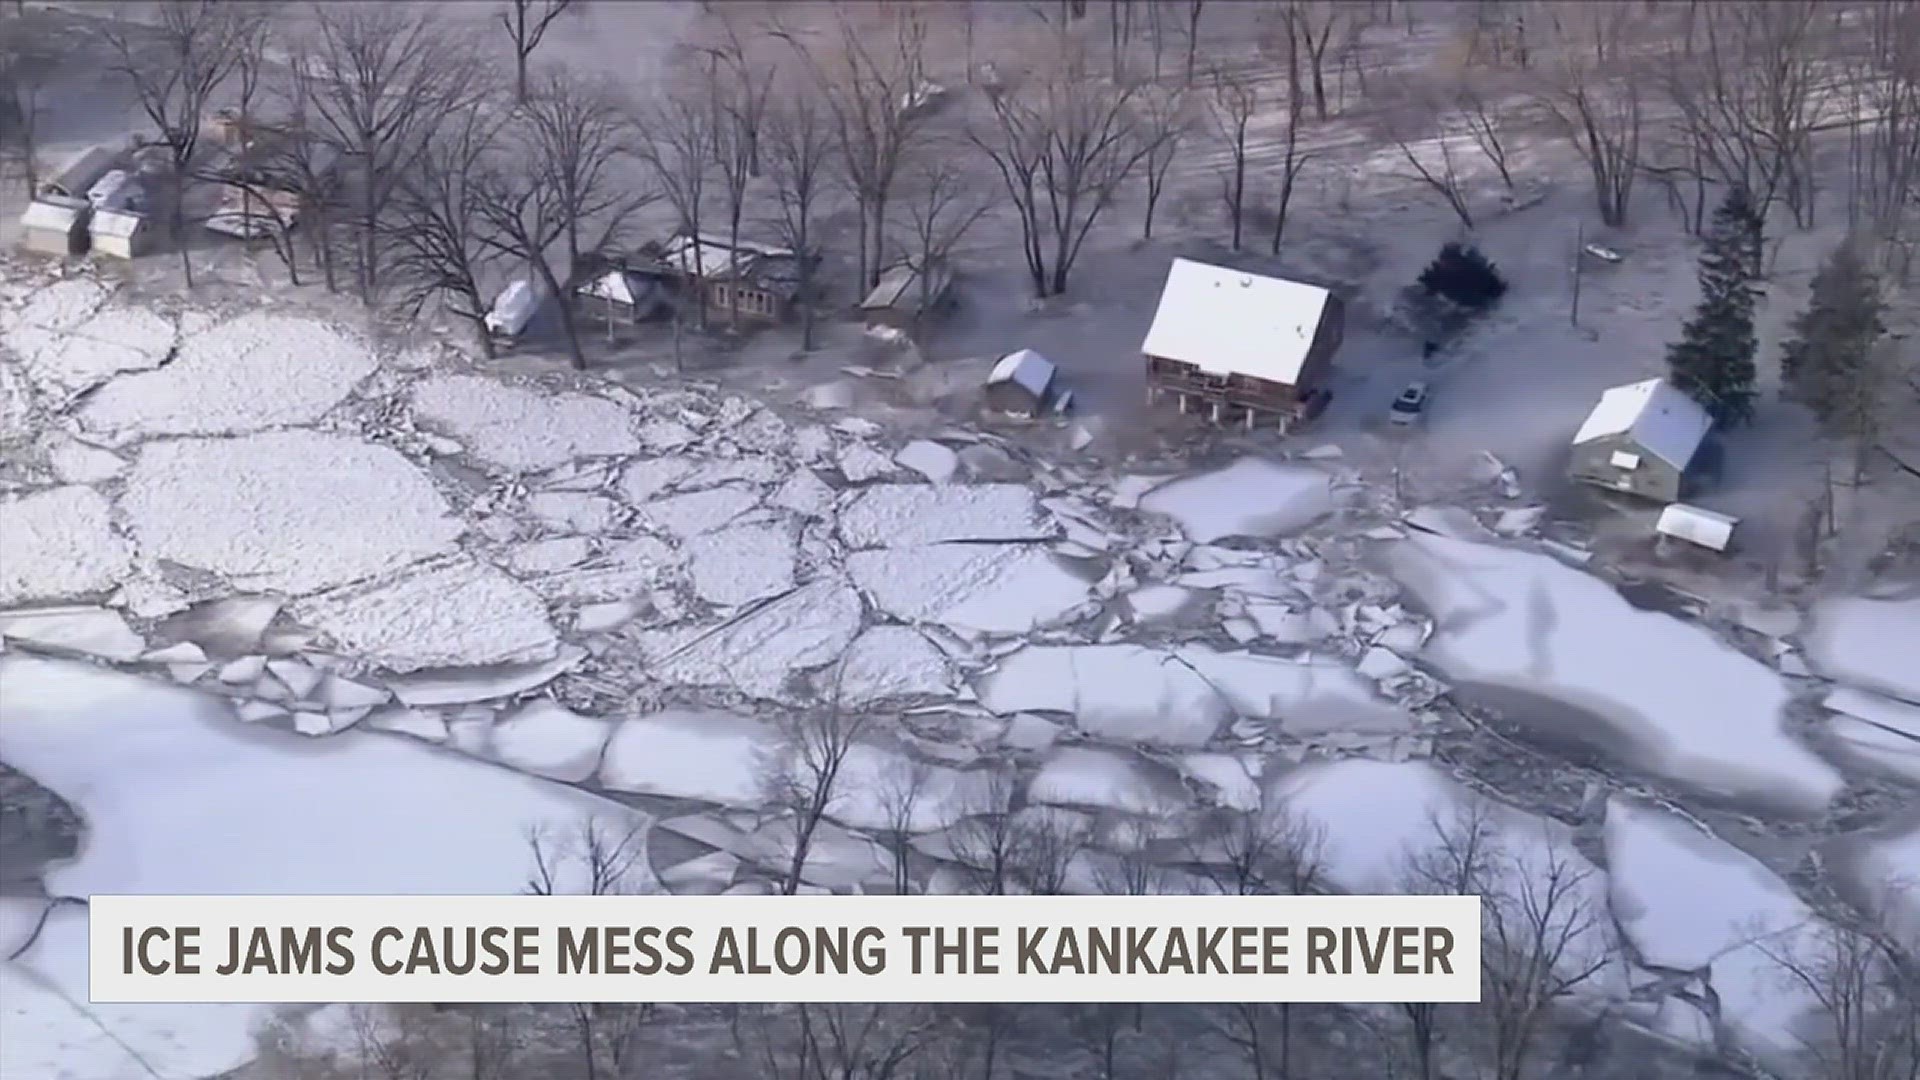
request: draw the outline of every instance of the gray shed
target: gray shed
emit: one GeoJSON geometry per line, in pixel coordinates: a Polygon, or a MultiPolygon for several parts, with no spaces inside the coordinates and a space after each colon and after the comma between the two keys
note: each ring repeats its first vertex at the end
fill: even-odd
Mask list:
{"type": "Polygon", "coordinates": [[[1003,357],[991,371],[985,389],[988,407],[996,411],[1011,414],[1034,416],[1044,412],[1055,393],[1058,381],[1057,369],[1051,361],[1032,349],[1022,349],[1003,357]]]}
{"type": "Polygon", "coordinates": [[[22,215],[20,221],[22,232],[21,245],[24,249],[43,254],[65,257],[86,253],[89,241],[87,227],[89,208],[85,202],[48,197],[33,201],[22,215]]]}
{"type": "Polygon", "coordinates": [[[924,276],[919,268],[909,263],[899,263],[883,271],[876,286],[862,302],[861,309],[867,328],[888,327],[898,330],[912,330],[923,317],[935,314],[945,305],[951,294],[952,275],[943,267],[935,265],[924,276]]]}
{"type": "Polygon", "coordinates": [[[67,199],[85,199],[92,187],[117,166],[122,150],[109,144],[99,144],[87,148],[77,153],[41,183],[38,195],[42,198],[50,196],[67,199]]]}
{"type": "Polygon", "coordinates": [[[1705,410],[1690,398],[1659,378],[1607,389],[1574,438],[1569,473],[1575,480],[1665,503],[1681,502],[1691,492],[1712,422],[1705,410]]]}

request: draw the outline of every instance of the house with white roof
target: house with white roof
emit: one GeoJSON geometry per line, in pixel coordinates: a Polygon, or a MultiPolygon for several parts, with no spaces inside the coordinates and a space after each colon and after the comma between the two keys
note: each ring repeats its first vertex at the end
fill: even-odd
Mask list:
{"type": "Polygon", "coordinates": [[[1142,350],[1146,359],[1149,402],[1172,394],[1183,412],[1204,409],[1216,420],[1226,417],[1243,420],[1250,428],[1259,419],[1277,421],[1283,428],[1310,408],[1324,387],[1345,328],[1342,300],[1326,288],[1178,258],[1173,263],[1142,350]]]}
{"type": "Polygon", "coordinates": [[[1678,389],[1658,378],[1612,388],[1605,391],[1574,437],[1569,473],[1576,480],[1666,503],[1681,502],[1693,488],[1712,420],[1703,408],[1678,389]]]}

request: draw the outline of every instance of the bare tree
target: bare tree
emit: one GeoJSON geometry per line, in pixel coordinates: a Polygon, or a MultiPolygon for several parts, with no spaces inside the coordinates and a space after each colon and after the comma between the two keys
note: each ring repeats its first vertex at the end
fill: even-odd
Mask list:
{"type": "Polygon", "coordinates": [[[812,292],[814,219],[825,176],[825,165],[832,147],[833,133],[812,97],[795,93],[775,106],[769,118],[767,137],[771,173],[779,207],[779,226],[784,244],[800,255],[797,286],[802,324],[802,349],[809,352],[814,346],[814,308],[812,292]]]}
{"type": "Polygon", "coordinates": [[[964,869],[974,892],[983,895],[1004,895],[1014,882],[1021,857],[1020,845],[1021,833],[1008,809],[1012,795],[1012,777],[1004,771],[995,771],[967,807],[966,816],[949,831],[949,842],[954,857],[964,869]]]}
{"type": "Polygon", "coordinates": [[[653,176],[659,191],[674,211],[681,232],[690,246],[687,265],[680,268],[693,283],[700,326],[706,326],[708,305],[705,284],[700,268],[704,266],[701,243],[716,136],[713,113],[706,103],[668,95],[640,119],[641,137],[637,149],[653,176]]]}
{"type": "Polygon", "coordinates": [[[836,0],[837,34],[829,50],[822,51],[803,44],[799,36],[782,30],[775,33],[793,47],[818,86],[830,113],[842,177],[859,211],[859,291],[863,294],[875,286],[886,250],[887,211],[898,177],[914,146],[920,141],[926,112],[918,94],[924,81],[922,52],[927,31],[920,11],[914,5],[889,5],[875,9],[886,22],[884,33],[875,34],[855,21],[858,5],[836,0]]]}
{"type": "Polygon", "coordinates": [[[743,1008],[733,1029],[737,1048],[757,1074],[771,1080],[896,1080],[906,1074],[910,1062],[946,1035],[948,1026],[931,1010],[916,1006],[884,1005],[801,1004],[743,1008]]]}
{"type": "Polygon", "coordinates": [[[1181,91],[1151,87],[1143,91],[1138,114],[1142,137],[1149,147],[1142,164],[1145,176],[1145,204],[1142,222],[1142,239],[1152,239],[1155,212],[1164,193],[1167,175],[1192,125],[1188,99],[1181,91]]]}
{"type": "Polygon", "coordinates": [[[1471,230],[1475,224],[1466,190],[1466,178],[1461,176],[1456,137],[1445,129],[1449,111],[1428,89],[1403,79],[1395,81],[1385,93],[1377,115],[1384,137],[1391,141],[1410,170],[1402,175],[1439,195],[1453,211],[1464,229],[1471,230]]]}
{"type": "Polygon", "coordinates": [[[54,62],[36,36],[14,31],[0,37],[0,152],[19,161],[20,171],[28,196],[32,197],[38,186],[39,121],[43,113],[42,94],[54,62]]]}
{"type": "Polygon", "coordinates": [[[810,707],[796,710],[780,722],[780,738],[763,765],[763,777],[770,803],[782,809],[791,821],[793,832],[791,848],[779,885],[782,895],[794,895],[802,885],[813,840],[819,825],[840,797],[838,786],[842,769],[872,717],[846,709],[840,688],[845,666],[841,665],[833,672],[833,684],[823,700],[810,707]]]}
{"type": "MultiPolygon", "coordinates": [[[[646,823],[639,819],[615,820],[610,818],[584,817],[563,827],[542,824],[527,831],[532,866],[524,891],[531,895],[626,895],[644,891],[649,883],[646,865],[646,823]]],[[[651,1005],[627,1003],[578,1003],[567,1006],[580,1045],[586,1080],[598,1080],[602,1059],[608,1063],[610,1077],[624,1077],[639,1035],[652,1015],[651,1005]]]]}
{"type": "Polygon", "coordinates": [[[915,320],[926,318],[932,299],[935,279],[952,273],[951,253],[988,208],[988,202],[975,194],[964,173],[950,159],[924,163],[910,177],[911,184],[905,206],[908,237],[907,260],[916,272],[918,293],[915,320]]]}
{"type": "Polygon", "coordinates": [[[1920,1075],[1920,967],[1891,931],[1876,919],[1857,919],[1848,924],[1820,923],[1762,937],[1755,943],[1776,968],[1783,990],[1792,990],[1816,1003],[1817,1027],[1801,1039],[1808,1058],[1821,1080],[1911,1080],[1920,1075]]]}
{"type": "Polygon", "coordinates": [[[484,89],[472,44],[461,40],[433,12],[388,5],[315,6],[312,37],[296,47],[292,64],[295,76],[306,81],[310,122],[354,167],[353,199],[358,237],[358,284],[362,299],[371,302],[380,281],[380,224],[398,183],[425,144],[427,133],[443,118],[481,97],[484,89]]]}
{"type": "Polygon", "coordinates": [[[1291,203],[1300,174],[1313,155],[1301,145],[1300,134],[1303,106],[1298,99],[1289,100],[1285,116],[1285,125],[1282,136],[1282,155],[1274,182],[1272,201],[1269,205],[1273,215],[1273,224],[1270,235],[1270,254],[1279,255],[1291,203]]]}
{"type": "Polygon", "coordinates": [[[1908,1],[1871,4],[1865,13],[1866,42],[1846,73],[1852,115],[1860,120],[1848,127],[1848,153],[1851,196],[1848,201],[1850,225],[1870,225],[1884,240],[1885,269],[1897,269],[1902,282],[1911,266],[1914,245],[1910,224],[1920,213],[1920,5],[1908,1]]]}
{"type": "Polygon", "coordinates": [[[482,284],[482,273],[499,251],[485,239],[484,183],[497,132],[485,109],[469,106],[444,118],[397,185],[389,234],[397,250],[394,268],[404,287],[403,304],[416,315],[429,300],[440,299],[448,312],[469,329],[485,356],[493,356],[492,340],[484,322],[488,309],[482,284]]]}
{"type": "Polygon", "coordinates": [[[1182,0],[1184,7],[1184,16],[1182,26],[1185,49],[1184,84],[1189,87],[1194,85],[1200,29],[1206,6],[1205,0],[1182,0]]]}
{"type": "Polygon", "coordinates": [[[499,22],[509,38],[515,55],[515,101],[526,102],[529,90],[529,58],[541,43],[548,29],[573,6],[573,0],[508,0],[506,7],[498,13],[499,22]]]}
{"type": "Polygon", "coordinates": [[[911,871],[912,840],[922,798],[931,773],[925,762],[895,762],[881,780],[878,798],[884,821],[881,837],[891,862],[893,890],[896,895],[910,895],[914,890],[911,871]]]}
{"type": "Polygon", "coordinates": [[[558,72],[539,81],[530,96],[524,98],[519,117],[528,136],[527,151],[533,154],[546,181],[555,187],[564,225],[567,278],[577,273],[585,250],[600,251],[615,239],[633,214],[655,199],[652,191],[634,190],[629,179],[616,170],[629,153],[628,130],[611,86],[558,72]],[[599,235],[582,245],[582,229],[592,223],[599,235]]]}
{"type": "Polygon", "coordinates": [[[1329,116],[1329,102],[1326,84],[1326,62],[1337,33],[1343,37],[1354,5],[1346,0],[1281,0],[1261,12],[1263,52],[1282,56],[1286,64],[1288,96],[1303,108],[1310,83],[1316,118],[1325,121],[1329,116]]]}
{"type": "Polygon", "coordinates": [[[128,80],[141,107],[168,149],[171,167],[168,207],[171,237],[178,248],[188,287],[192,286],[192,265],[184,234],[192,168],[208,103],[233,71],[239,53],[235,41],[252,14],[242,6],[199,0],[167,0],[159,5],[154,24],[114,21],[104,24],[102,31],[114,53],[116,70],[128,80]]]}
{"type": "Polygon", "coordinates": [[[586,367],[575,313],[561,276],[554,270],[551,253],[566,234],[571,216],[562,191],[551,182],[549,170],[528,151],[538,140],[518,124],[502,153],[495,156],[493,165],[467,181],[473,195],[472,206],[481,226],[475,235],[485,247],[525,268],[530,284],[536,285],[556,304],[572,365],[579,371],[586,367]]]}
{"type": "Polygon", "coordinates": [[[1627,220],[1633,188],[1639,172],[1642,125],[1642,79],[1632,34],[1637,7],[1624,0],[1596,0],[1557,12],[1551,23],[1554,32],[1549,47],[1541,50],[1542,61],[1532,69],[1538,74],[1539,101],[1563,138],[1579,152],[1589,169],[1602,222],[1613,228],[1623,227],[1627,220]]]}
{"type": "Polygon", "coordinates": [[[1508,137],[1514,113],[1501,100],[1488,94],[1469,74],[1460,80],[1454,95],[1458,113],[1473,143],[1496,170],[1506,191],[1511,194],[1517,187],[1511,171],[1508,137]]]}
{"type": "Polygon", "coordinates": [[[1683,128],[1716,180],[1742,188],[1763,218],[1777,197],[1783,199],[1805,225],[1812,133],[1821,117],[1819,30],[1823,5],[1796,0],[1760,5],[1704,5],[1699,15],[1703,48],[1670,52],[1666,82],[1683,128]]]}
{"type": "Polygon", "coordinates": [[[1257,85],[1247,80],[1216,71],[1209,101],[1209,114],[1217,136],[1226,148],[1227,160],[1221,171],[1222,195],[1229,215],[1231,236],[1230,246],[1233,251],[1241,250],[1249,151],[1248,133],[1251,120],[1259,111],[1261,105],[1257,85]]]}
{"type": "MultiPolygon", "coordinates": [[[[1430,814],[1428,841],[1403,853],[1400,888],[1408,894],[1449,895],[1477,895],[1497,872],[1498,861],[1503,858],[1490,804],[1476,799],[1450,815],[1430,814]]],[[[1438,1002],[1413,1002],[1400,1005],[1409,1022],[1409,1037],[1419,1080],[1435,1080],[1437,1063],[1435,1056],[1443,1013],[1438,1002]]]]}
{"type": "Polygon", "coordinates": [[[993,162],[1020,222],[1026,263],[1037,298],[1063,293],[1088,233],[1151,146],[1136,118],[1137,87],[1107,85],[1089,77],[1076,49],[1049,76],[994,100],[992,126],[970,129],[967,138],[993,162]]]}
{"type": "Polygon", "coordinates": [[[1032,895],[1060,895],[1069,892],[1090,838],[1089,826],[1074,813],[1049,807],[1030,806],[1010,815],[1016,851],[1015,875],[1032,895]]]}

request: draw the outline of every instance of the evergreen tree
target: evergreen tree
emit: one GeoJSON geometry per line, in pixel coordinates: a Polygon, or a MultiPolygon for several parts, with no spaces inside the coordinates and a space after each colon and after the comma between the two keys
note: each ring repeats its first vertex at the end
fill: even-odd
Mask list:
{"type": "Polygon", "coordinates": [[[1876,275],[1856,245],[1843,241],[1814,278],[1808,306],[1791,324],[1792,336],[1781,348],[1782,378],[1788,390],[1811,409],[1833,435],[1854,439],[1856,478],[1864,474],[1869,446],[1877,439],[1889,368],[1878,346],[1886,328],[1881,319],[1883,307],[1876,275]]]}
{"type": "Polygon", "coordinates": [[[1744,190],[1736,186],[1715,210],[1700,260],[1699,276],[1702,297],[1692,317],[1685,323],[1681,339],[1668,347],[1669,381],[1704,407],[1717,423],[1738,424],[1752,418],[1757,344],[1753,315],[1761,291],[1756,283],[1759,272],[1761,222],[1744,190]]]}
{"type": "Polygon", "coordinates": [[[1822,420],[1841,433],[1850,433],[1857,424],[1862,392],[1873,384],[1873,347],[1885,330],[1877,278],[1855,245],[1849,242],[1840,245],[1813,279],[1808,307],[1791,322],[1792,337],[1781,348],[1782,381],[1804,403],[1822,420]]]}

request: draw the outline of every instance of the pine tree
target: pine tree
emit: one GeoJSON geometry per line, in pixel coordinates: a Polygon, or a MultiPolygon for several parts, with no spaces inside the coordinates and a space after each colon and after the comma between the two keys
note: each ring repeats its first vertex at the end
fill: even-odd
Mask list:
{"type": "Polygon", "coordinates": [[[1864,469],[1866,448],[1877,435],[1887,366],[1876,348],[1885,330],[1878,281],[1871,267],[1853,242],[1842,242],[1813,279],[1808,307],[1791,322],[1792,337],[1782,346],[1782,376],[1787,388],[1813,411],[1833,435],[1854,438],[1857,449],[1856,472],[1864,469]]]}
{"type": "Polygon", "coordinates": [[[1705,239],[1698,275],[1702,294],[1693,316],[1685,323],[1681,339],[1668,348],[1669,381],[1705,408],[1718,424],[1737,424],[1752,419],[1757,343],[1754,327],[1754,311],[1761,292],[1758,286],[1761,222],[1744,190],[1736,186],[1716,210],[1705,239]]]}

